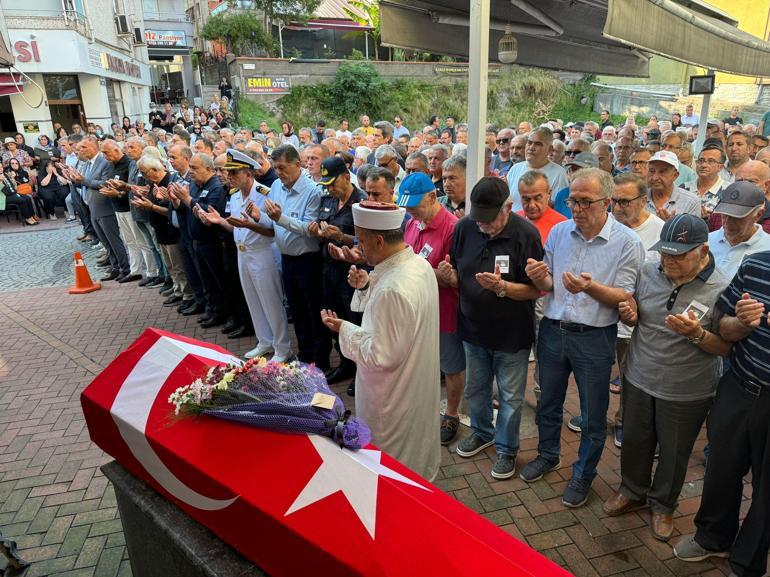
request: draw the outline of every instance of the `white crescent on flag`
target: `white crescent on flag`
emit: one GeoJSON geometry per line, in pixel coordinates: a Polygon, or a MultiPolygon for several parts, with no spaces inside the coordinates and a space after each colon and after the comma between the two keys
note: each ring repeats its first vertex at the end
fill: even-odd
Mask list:
{"type": "Polygon", "coordinates": [[[170,375],[182,360],[189,354],[226,363],[242,364],[238,358],[212,349],[161,336],[136,364],[122,385],[115,398],[110,411],[124,441],[133,455],[150,475],[167,491],[182,502],[202,510],[212,511],[226,508],[239,497],[223,500],[210,498],[195,491],[186,485],[170,471],[150,445],[145,435],[148,418],[159,392],[170,375]]]}

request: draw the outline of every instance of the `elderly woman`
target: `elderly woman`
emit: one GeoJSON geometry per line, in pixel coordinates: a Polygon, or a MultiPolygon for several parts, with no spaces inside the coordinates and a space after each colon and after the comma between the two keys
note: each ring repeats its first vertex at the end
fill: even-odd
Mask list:
{"type": "Polygon", "coordinates": [[[662,227],[660,239],[651,249],[660,252],[660,263],[648,261],[643,266],[635,296],[619,304],[620,319],[627,325],[635,326],[626,355],[623,377],[624,405],[623,413],[624,437],[621,453],[621,484],[618,492],[603,504],[605,513],[614,516],[649,506],[652,513],[651,529],[655,539],[666,541],[673,532],[673,515],[685,477],[689,457],[713,400],[722,365],[720,357],[728,354],[731,346],[718,335],[720,315],[716,303],[730,280],[717,269],[708,245],[708,230],[704,219],[688,214],[677,214],[662,227]],[[654,454],[658,443],[660,448],[659,461],[653,477],[654,454]]]}
{"type": "Polygon", "coordinates": [[[69,214],[67,214],[65,200],[70,191],[69,188],[70,181],[66,179],[53,162],[46,162],[44,165],[44,175],[39,177],[38,193],[43,202],[45,213],[50,220],[56,220],[55,209],[58,206],[65,208],[65,215],[69,220],[69,214]]]}
{"type": "Polygon", "coordinates": [[[22,167],[29,168],[33,165],[33,158],[24,150],[19,147],[15,139],[11,137],[7,137],[4,141],[5,151],[2,155],[2,164],[7,167],[9,162],[13,158],[17,159],[22,167]]]}
{"type": "Polygon", "coordinates": [[[24,219],[26,224],[31,225],[39,224],[35,218],[33,201],[30,195],[19,195],[17,191],[14,179],[4,172],[2,164],[0,164],[0,190],[4,196],[5,200],[5,206],[8,207],[18,206],[24,219]]]}

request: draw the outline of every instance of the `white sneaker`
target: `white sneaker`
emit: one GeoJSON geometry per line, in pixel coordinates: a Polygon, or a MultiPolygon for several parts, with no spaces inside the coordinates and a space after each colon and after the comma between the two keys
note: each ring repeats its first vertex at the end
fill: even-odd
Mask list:
{"type": "Polygon", "coordinates": [[[287,356],[274,355],[271,359],[272,362],[281,363],[285,363],[289,361],[294,359],[295,356],[291,352],[286,355],[287,356]]]}
{"type": "Polygon", "coordinates": [[[274,351],[272,345],[258,345],[257,347],[247,352],[244,356],[246,359],[250,359],[264,356],[274,351]]]}
{"type": "Polygon", "coordinates": [[[48,218],[53,221],[53,220],[57,220],[57,218],[55,214],[50,214],[48,218]]]}

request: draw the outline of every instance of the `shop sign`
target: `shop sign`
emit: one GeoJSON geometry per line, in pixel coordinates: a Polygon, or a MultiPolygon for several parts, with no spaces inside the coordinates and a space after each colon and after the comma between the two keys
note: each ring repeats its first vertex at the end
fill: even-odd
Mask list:
{"type": "Polygon", "coordinates": [[[289,77],[248,77],[246,80],[246,94],[291,94],[291,82],[289,77]]]}
{"type": "MultiPolygon", "coordinates": [[[[465,63],[439,63],[434,66],[434,73],[439,76],[447,75],[450,76],[467,75],[469,70],[469,64],[465,63]]],[[[488,73],[494,75],[500,73],[501,68],[499,64],[492,63],[488,65],[488,73]]]]}
{"type": "Polygon", "coordinates": [[[184,31],[177,31],[169,30],[165,31],[151,30],[147,29],[145,32],[145,40],[148,46],[153,47],[186,47],[186,37],[184,31]]]}
{"type": "Polygon", "coordinates": [[[23,129],[25,133],[39,133],[40,131],[39,123],[37,122],[24,122],[23,125],[23,129]]]}
{"type": "Polygon", "coordinates": [[[129,61],[112,55],[107,53],[102,53],[101,58],[103,68],[110,71],[127,75],[136,78],[141,78],[141,70],[139,66],[129,61]]]}

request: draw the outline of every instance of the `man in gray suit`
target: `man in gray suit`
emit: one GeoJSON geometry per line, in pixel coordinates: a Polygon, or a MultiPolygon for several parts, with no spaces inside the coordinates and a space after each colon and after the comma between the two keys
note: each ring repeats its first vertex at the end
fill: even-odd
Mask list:
{"type": "Polygon", "coordinates": [[[108,253],[111,268],[109,273],[100,280],[105,281],[124,278],[130,276],[130,266],[128,256],[120,234],[114,206],[109,197],[100,193],[99,189],[105,187],[105,182],[113,177],[114,167],[100,152],[98,139],[94,136],[88,134],[80,143],[78,147],[78,156],[83,163],[82,172],[70,170],[67,176],[81,189],[81,195],[87,200],[93,226],[100,241],[108,253]]]}

